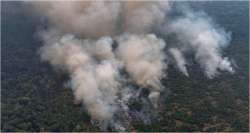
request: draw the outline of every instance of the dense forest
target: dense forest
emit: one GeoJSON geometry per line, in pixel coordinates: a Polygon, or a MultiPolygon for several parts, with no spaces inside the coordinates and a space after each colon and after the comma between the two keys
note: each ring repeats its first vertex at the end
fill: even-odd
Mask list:
{"type": "MultiPolygon", "coordinates": [[[[164,85],[169,91],[161,100],[161,108],[157,115],[158,116],[153,123],[146,125],[139,121],[133,121],[130,131],[245,131],[249,131],[249,30],[249,2],[245,1],[225,2],[212,1],[208,2],[185,2],[195,10],[202,10],[210,16],[221,26],[232,33],[232,38],[231,43],[226,49],[223,54],[233,60],[236,73],[232,74],[225,72],[215,78],[211,79],[206,78],[195,62],[189,64],[190,78],[186,77],[178,71],[175,67],[170,65],[166,73],[168,73],[168,78],[162,81],[164,85]]],[[[37,32],[40,27],[42,19],[30,13],[31,11],[28,6],[20,2],[1,1],[2,6],[1,11],[1,131],[5,132],[12,131],[99,131],[99,128],[91,123],[91,119],[88,113],[84,109],[84,107],[74,104],[74,100],[72,92],[65,84],[68,78],[67,75],[56,72],[47,62],[41,62],[38,51],[42,44],[37,37],[37,32]]],[[[130,108],[140,108],[139,103],[133,103],[130,108]]]]}

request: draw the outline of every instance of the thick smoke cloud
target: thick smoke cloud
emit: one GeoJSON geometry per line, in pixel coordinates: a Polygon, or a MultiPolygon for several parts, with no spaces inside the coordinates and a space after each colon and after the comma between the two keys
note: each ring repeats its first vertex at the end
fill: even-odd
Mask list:
{"type": "Polygon", "coordinates": [[[128,2],[124,1],[120,2],[104,1],[97,1],[93,2],[89,1],[57,1],[53,2],[33,2],[33,4],[38,11],[43,15],[48,17],[51,23],[51,24],[64,32],[69,33],[73,33],[77,35],[89,38],[105,36],[113,36],[125,32],[141,33],[145,33],[150,31],[152,26],[162,23],[164,21],[165,13],[170,7],[169,2],[128,2]]]}
{"type": "Polygon", "coordinates": [[[50,63],[57,69],[59,69],[70,75],[70,84],[74,94],[76,103],[82,103],[93,119],[100,122],[109,123],[118,130],[125,130],[125,124],[120,120],[115,120],[117,111],[124,112],[124,116],[128,121],[129,115],[129,109],[128,104],[130,99],[139,97],[141,89],[150,92],[147,97],[152,105],[144,105],[149,109],[158,108],[158,102],[161,92],[165,90],[161,82],[166,75],[168,55],[172,56],[175,61],[178,68],[184,75],[189,76],[186,66],[185,52],[194,52],[195,58],[200,64],[209,78],[213,77],[221,70],[233,72],[231,65],[227,58],[221,56],[220,52],[222,48],[229,44],[230,35],[222,29],[215,26],[209,18],[192,12],[187,13],[185,16],[180,17],[175,20],[167,20],[166,15],[170,8],[171,2],[166,1],[162,2],[158,1],[154,2],[98,1],[93,2],[89,1],[72,1],[58,2],[32,2],[31,4],[35,7],[39,14],[46,17],[49,21],[49,29],[40,33],[45,44],[40,50],[42,60],[50,63]],[[169,48],[167,43],[159,36],[153,33],[155,27],[167,24],[165,33],[176,34],[177,38],[181,45],[169,48]],[[137,89],[128,84],[136,84],[140,89],[137,89]]]}

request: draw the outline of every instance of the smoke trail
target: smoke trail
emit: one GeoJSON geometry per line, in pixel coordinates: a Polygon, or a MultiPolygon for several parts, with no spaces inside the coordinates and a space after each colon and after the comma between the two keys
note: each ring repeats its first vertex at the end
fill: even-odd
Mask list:
{"type": "MultiPolygon", "coordinates": [[[[210,18],[191,12],[187,13],[184,17],[177,18],[176,20],[169,20],[166,24],[166,14],[170,9],[171,2],[165,1],[148,2],[104,1],[71,1],[61,2],[31,2],[41,16],[46,16],[49,21],[49,30],[40,33],[45,44],[40,51],[42,60],[47,61],[58,69],[60,69],[70,75],[71,86],[77,103],[82,103],[91,116],[92,119],[100,122],[104,125],[110,124],[117,130],[125,131],[132,119],[128,105],[131,99],[140,99],[140,90],[150,91],[147,97],[156,110],[161,92],[165,90],[160,81],[166,76],[167,62],[167,55],[163,52],[168,52],[172,55],[176,62],[177,66],[184,75],[188,76],[186,65],[187,63],[184,57],[184,52],[191,51],[195,52],[195,59],[200,63],[206,74],[210,79],[218,73],[218,69],[233,72],[231,65],[227,58],[223,58],[219,52],[224,47],[229,44],[230,35],[222,29],[214,26],[210,18]],[[164,32],[176,34],[181,44],[170,49],[166,48],[167,45],[161,37],[154,34],[153,30],[156,26],[167,25],[167,29],[164,32]],[[130,85],[135,83],[139,89],[130,85]]],[[[151,105],[145,105],[144,109],[151,110],[151,105]]],[[[139,101],[145,104],[147,100],[144,99],[139,101]]],[[[145,113],[139,112],[133,113],[142,115],[145,113]]]]}
{"type": "Polygon", "coordinates": [[[230,40],[230,33],[225,32],[222,28],[217,28],[209,17],[203,13],[194,13],[190,11],[187,11],[184,17],[179,18],[171,23],[170,23],[168,27],[169,31],[176,34],[179,41],[183,43],[182,47],[187,47],[192,49],[195,53],[195,59],[200,63],[201,67],[205,70],[205,74],[210,78],[213,78],[217,73],[218,75],[218,70],[223,70],[228,71],[231,73],[235,72],[234,71],[230,63],[227,58],[223,58],[220,53],[221,48],[222,48],[228,45],[230,40]]]}
{"type": "Polygon", "coordinates": [[[186,62],[181,52],[176,48],[170,48],[169,51],[172,55],[173,56],[180,71],[186,76],[188,76],[188,74],[186,66],[186,62]]]}

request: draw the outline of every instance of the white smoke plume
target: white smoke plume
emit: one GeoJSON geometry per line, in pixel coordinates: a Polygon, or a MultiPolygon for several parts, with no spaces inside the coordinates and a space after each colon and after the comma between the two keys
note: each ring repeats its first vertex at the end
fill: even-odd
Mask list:
{"type": "Polygon", "coordinates": [[[232,73],[234,72],[233,67],[232,69],[231,64],[225,56],[225,58],[221,56],[220,52],[221,48],[222,48],[228,45],[230,40],[230,33],[225,32],[225,30],[221,28],[216,27],[212,21],[208,16],[203,13],[194,13],[190,11],[187,11],[184,17],[179,18],[171,23],[170,23],[168,27],[169,31],[176,34],[179,41],[183,43],[182,47],[187,47],[192,49],[195,53],[195,58],[200,64],[203,69],[204,69],[205,73],[209,78],[213,78],[217,73],[218,75],[218,70],[224,70],[228,71],[232,73]]]}
{"type": "MultiPolygon", "coordinates": [[[[31,2],[39,14],[46,17],[49,21],[49,29],[41,34],[45,45],[41,48],[40,52],[42,60],[47,61],[58,69],[62,70],[70,75],[71,86],[77,103],[82,103],[91,116],[92,119],[101,122],[113,124],[113,127],[118,130],[125,130],[126,124],[113,118],[126,117],[122,119],[130,120],[129,108],[127,104],[131,98],[136,98],[140,96],[140,90],[150,91],[147,97],[156,110],[161,92],[165,90],[161,81],[166,76],[167,62],[167,56],[166,51],[170,53],[176,61],[177,66],[184,75],[188,76],[185,58],[183,53],[190,49],[195,52],[195,58],[201,65],[210,79],[218,73],[218,69],[233,72],[231,65],[227,58],[221,57],[220,48],[228,44],[230,35],[223,30],[215,27],[210,20],[196,14],[190,13],[185,16],[166,24],[166,13],[170,10],[171,2],[165,1],[146,2],[112,1],[58,1],[54,2],[31,2]],[[161,37],[153,33],[153,27],[167,25],[166,32],[177,34],[178,39],[182,44],[180,49],[175,48],[167,49],[167,45],[161,37]],[[119,111],[124,112],[122,117],[115,114],[119,111]],[[130,86],[131,83],[137,85],[140,89],[130,86]]],[[[148,106],[147,109],[153,109],[148,106]]]]}
{"type": "Polygon", "coordinates": [[[186,66],[186,61],[183,55],[179,49],[175,48],[170,48],[169,51],[175,60],[178,68],[185,76],[189,76],[188,73],[186,66]]]}

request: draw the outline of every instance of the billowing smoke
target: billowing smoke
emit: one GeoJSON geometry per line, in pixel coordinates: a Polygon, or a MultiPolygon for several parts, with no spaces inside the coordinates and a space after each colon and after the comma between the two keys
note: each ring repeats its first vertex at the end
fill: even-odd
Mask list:
{"type": "Polygon", "coordinates": [[[51,39],[47,43],[41,50],[41,55],[42,59],[48,61],[53,65],[68,72],[71,78],[72,89],[74,93],[76,102],[83,103],[93,118],[100,120],[108,119],[112,117],[112,115],[115,110],[114,104],[118,90],[119,84],[118,80],[119,78],[119,74],[117,62],[113,55],[111,45],[113,41],[110,37],[103,37],[97,40],[98,41],[76,39],[74,36],[69,34],[70,35],[64,35],[53,43],[51,39]]]}
{"type": "MultiPolygon", "coordinates": [[[[230,35],[222,29],[215,26],[212,21],[206,16],[190,12],[174,20],[168,20],[166,17],[172,3],[167,1],[162,2],[158,1],[154,2],[98,1],[94,2],[88,1],[72,1],[58,2],[32,2],[32,4],[37,10],[39,14],[46,17],[49,21],[49,28],[41,33],[42,38],[45,44],[40,50],[42,60],[47,61],[57,69],[59,69],[70,75],[70,84],[74,94],[76,103],[82,103],[94,121],[112,124],[118,130],[125,130],[126,124],[122,123],[122,119],[129,120],[130,117],[128,104],[130,99],[139,99],[142,95],[139,93],[144,90],[149,92],[147,98],[150,102],[147,109],[150,110],[157,109],[160,95],[164,88],[161,82],[166,76],[167,65],[168,59],[167,55],[172,56],[178,68],[184,75],[189,76],[186,66],[185,52],[194,52],[195,58],[200,64],[209,78],[215,77],[219,70],[234,71],[227,57],[221,57],[220,50],[230,42],[230,35]],[[178,42],[182,45],[177,45],[174,47],[169,47],[161,36],[154,35],[154,28],[165,25],[167,34],[176,34],[178,42]],[[115,114],[122,111],[124,118],[115,114]]],[[[143,103],[147,103],[143,97],[143,103]]]]}
{"type": "Polygon", "coordinates": [[[165,46],[165,42],[161,39],[159,39],[153,34],[147,34],[143,35],[124,35],[119,37],[118,40],[119,48],[118,46],[117,54],[118,58],[124,63],[124,66],[126,70],[132,78],[138,85],[149,89],[151,92],[149,95],[149,97],[155,107],[157,107],[157,101],[159,94],[159,93],[162,89],[162,86],[160,80],[163,78],[164,74],[164,69],[166,69],[166,63],[164,62],[165,56],[163,50],[165,46]]]}

